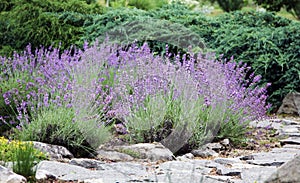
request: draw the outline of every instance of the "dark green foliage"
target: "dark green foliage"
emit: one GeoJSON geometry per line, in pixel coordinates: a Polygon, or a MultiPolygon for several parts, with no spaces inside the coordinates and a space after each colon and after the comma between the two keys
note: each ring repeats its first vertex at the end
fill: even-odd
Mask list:
{"type": "Polygon", "coordinates": [[[81,45],[79,41],[83,34],[83,25],[87,22],[92,21],[91,14],[99,14],[103,12],[103,10],[97,3],[88,4],[82,0],[73,0],[69,1],[65,0],[57,0],[53,1],[48,0],[44,1],[36,0],[13,0],[2,2],[1,6],[0,27],[0,55],[11,55],[11,49],[18,51],[22,50],[30,43],[34,49],[42,45],[46,47],[52,45],[56,47],[60,44],[63,49],[67,48],[73,44],[81,45]]]}
{"type": "Polygon", "coordinates": [[[114,8],[118,8],[125,7],[135,8],[139,9],[146,10],[156,9],[162,7],[163,5],[168,3],[168,0],[133,0],[110,0],[108,5],[114,8]]]}
{"type": "Polygon", "coordinates": [[[102,15],[98,15],[93,17],[94,18],[92,22],[87,23],[85,27],[85,34],[82,38],[82,40],[87,40],[90,42],[92,42],[100,36],[104,36],[106,32],[116,27],[121,25],[125,22],[129,22],[140,19],[140,18],[145,16],[146,12],[142,10],[134,9],[121,8],[119,9],[112,10],[102,15]]]}
{"type": "Polygon", "coordinates": [[[167,1],[165,0],[154,0],[156,1],[150,0],[129,0],[128,5],[128,6],[132,6],[137,8],[140,9],[146,10],[155,9],[160,7],[164,5],[165,4],[167,4],[167,1]]]}
{"type": "Polygon", "coordinates": [[[295,4],[296,4],[298,0],[255,0],[253,1],[259,5],[261,5],[268,10],[275,11],[281,11],[279,10],[285,6],[288,8],[286,9],[292,9],[295,4]]]}
{"type": "Polygon", "coordinates": [[[292,13],[296,17],[299,19],[300,19],[300,1],[298,0],[253,0],[259,5],[261,5],[268,10],[275,11],[279,11],[282,9],[280,8],[285,8],[292,13]]]}
{"type": "Polygon", "coordinates": [[[0,5],[0,12],[5,11],[10,11],[14,5],[14,1],[10,0],[1,0],[0,5]]]}
{"type": "Polygon", "coordinates": [[[262,82],[272,84],[269,90],[269,100],[273,105],[273,110],[280,106],[281,101],[286,94],[293,90],[300,91],[300,66],[299,62],[300,58],[299,48],[300,42],[300,31],[299,33],[300,24],[283,18],[278,17],[273,14],[269,13],[262,14],[254,12],[238,12],[219,17],[216,21],[224,22],[219,29],[214,30],[213,41],[209,41],[209,45],[215,49],[217,54],[227,58],[233,56],[237,60],[242,61],[252,67],[256,74],[263,75],[262,82]]]}
{"type": "Polygon", "coordinates": [[[223,10],[227,12],[239,10],[241,10],[244,5],[246,4],[245,0],[209,0],[213,3],[216,1],[217,1],[219,5],[222,9],[223,10]]]}

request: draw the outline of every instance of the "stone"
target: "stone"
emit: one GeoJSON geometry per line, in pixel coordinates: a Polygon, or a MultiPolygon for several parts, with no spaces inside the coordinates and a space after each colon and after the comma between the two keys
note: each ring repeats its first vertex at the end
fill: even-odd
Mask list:
{"type": "Polygon", "coordinates": [[[289,153],[294,155],[299,154],[300,154],[300,149],[294,148],[295,149],[291,148],[288,148],[282,147],[280,148],[273,148],[270,152],[270,153],[285,154],[289,154],[289,153]]]}
{"type": "Polygon", "coordinates": [[[191,153],[196,157],[204,158],[213,157],[218,157],[219,155],[218,153],[213,150],[209,149],[203,149],[205,150],[199,149],[197,150],[192,150],[191,153]]]}
{"type": "Polygon", "coordinates": [[[50,157],[50,159],[56,160],[60,160],[66,158],[70,159],[75,157],[73,155],[68,149],[64,148],[66,147],[55,145],[39,142],[33,141],[32,142],[35,148],[49,155],[50,157]]]}
{"type": "Polygon", "coordinates": [[[241,163],[242,161],[238,158],[216,158],[213,160],[217,163],[225,165],[230,165],[236,163],[241,163]]]}
{"type": "Polygon", "coordinates": [[[256,128],[265,128],[272,125],[272,122],[269,120],[258,120],[260,121],[257,120],[255,121],[251,121],[249,124],[249,126],[256,128]]]}
{"type": "Polygon", "coordinates": [[[220,143],[208,143],[204,145],[200,148],[204,149],[208,149],[213,150],[217,152],[222,151],[220,150],[224,150],[224,146],[220,143]]]}
{"type": "Polygon", "coordinates": [[[285,124],[286,125],[299,125],[300,123],[300,122],[294,121],[296,120],[285,119],[281,119],[281,123],[285,124]]]}
{"type": "Polygon", "coordinates": [[[230,165],[231,168],[236,169],[248,169],[257,168],[261,168],[264,166],[260,166],[246,163],[234,163],[230,165]]]}
{"type": "Polygon", "coordinates": [[[97,159],[102,160],[117,162],[120,161],[131,161],[135,159],[131,156],[127,154],[118,152],[117,151],[101,150],[97,150],[97,159]]]}
{"type": "Polygon", "coordinates": [[[243,183],[262,183],[273,173],[277,170],[277,168],[273,166],[269,167],[265,167],[257,166],[252,168],[242,169],[241,176],[241,180],[242,178],[243,183]]]}
{"type": "Polygon", "coordinates": [[[4,167],[0,165],[0,183],[25,183],[27,182],[26,178],[13,172],[5,167],[4,167]]]}
{"type": "Polygon", "coordinates": [[[189,161],[194,158],[194,155],[192,153],[189,153],[185,154],[181,156],[176,157],[176,160],[183,161],[189,161]]]}
{"type": "MultiPolygon", "coordinates": [[[[85,178],[84,183],[104,183],[102,179],[86,179],[85,178]]],[[[79,182],[80,182],[80,181],[79,180],[79,182]]]]}
{"type": "Polygon", "coordinates": [[[284,182],[293,183],[299,183],[300,177],[300,167],[299,169],[300,161],[300,154],[293,159],[292,160],[287,162],[277,169],[277,171],[272,174],[265,182],[266,183],[286,183],[284,182]]]}
{"type": "Polygon", "coordinates": [[[246,160],[246,162],[251,164],[263,166],[277,166],[277,167],[290,160],[298,153],[294,152],[284,152],[286,153],[278,152],[263,152],[259,153],[255,153],[250,156],[254,159],[250,160],[246,160]]]}
{"type": "Polygon", "coordinates": [[[69,160],[69,164],[79,166],[90,169],[100,170],[104,170],[105,169],[101,166],[106,163],[104,163],[104,162],[91,159],[81,158],[79,158],[74,159],[76,158],[69,160]]]}
{"type": "Polygon", "coordinates": [[[209,162],[207,161],[203,161],[199,160],[197,161],[184,162],[180,161],[171,161],[165,162],[159,165],[159,168],[161,172],[174,172],[171,174],[173,174],[178,171],[182,173],[186,173],[189,174],[193,173],[198,174],[207,174],[213,169],[211,168],[205,167],[205,164],[209,162]]]}
{"type": "Polygon", "coordinates": [[[298,125],[288,125],[290,126],[285,126],[282,128],[280,130],[281,133],[298,133],[299,132],[299,128],[300,126],[298,125]]]}
{"type": "Polygon", "coordinates": [[[278,138],[283,137],[295,137],[299,138],[300,137],[300,133],[282,133],[280,134],[279,132],[278,138]]]}
{"type": "MultiPolygon", "coordinates": [[[[218,182],[227,183],[242,183],[242,181],[237,179],[235,179],[231,176],[220,176],[210,175],[206,175],[205,177],[212,180],[213,182],[220,183],[218,182]]],[[[205,182],[207,181],[202,181],[205,182]]]]}
{"type": "Polygon", "coordinates": [[[142,159],[152,161],[169,161],[174,159],[174,155],[173,154],[170,150],[166,148],[160,143],[137,143],[139,144],[128,145],[116,146],[112,147],[114,151],[120,152],[123,153],[128,154],[133,157],[137,159],[142,159]]]}
{"type": "Polygon", "coordinates": [[[103,164],[101,170],[93,170],[70,164],[52,161],[43,161],[38,164],[35,178],[41,182],[49,180],[54,181],[73,181],[82,182],[94,180],[97,180],[97,182],[109,183],[112,182],[140,182],[148,178],[148,173],[143,165],[135,163],[126,162],[110,163],[103,164]]]}
{"type": "Polygon", "coordinates": [[[188,183],[208,182],[213,183],[214,181],[206,179],[204,175],[209,173],[212,169],[210,168],[205,167],[205,164],[209,161],[205,160],[196,160],[194,161],[185,162],[183,161],[171,161],[165,162],[161,164],[155,169],[155,173],[151,179],[154,179],[156,183],[157,182],[165,183],[174,182],[190,182],[188,183]]]}
{"type": "Polygon", "coordinates": [[[221,141],[220,142],[223,146],[227,146],[226,147],[230,145],[230,140],[228,139],[224,139],[221,141]]]}
{"type": "Polygon", "coordinates": [[[283,145],[282,148],[288,148],[295,149],[299,149],[300,151],[300,145],[292,144],[285,144],[287,145],[283,145]]]}
{"type": "Polygon", "coordinates": [[[206,165],[206,167],[211,168],[215,168],[217,174],[223,176],[240,176],[241,172],[241,170],[239,169],[232,169],[230,165],[229,167],[227,163],[226,166],[222,164],[217,163],[214,161],[212,161],[206,165]]]}
{"type": "Polygon", "coordinates": [[[300,137],[289,137],[289,138],[281,140],[280,141],[281,145],[290,144],[295,144],[300,145],[300,137]]]}
{"type": "Polygon", "coordinates": [[[283,98],[282,104],[279,109],[278,108],[277,114],[287,114],[300,116],[300,93],[298,92],[292,92],[288,94],[287,94],[284,99],[283,98]]]}

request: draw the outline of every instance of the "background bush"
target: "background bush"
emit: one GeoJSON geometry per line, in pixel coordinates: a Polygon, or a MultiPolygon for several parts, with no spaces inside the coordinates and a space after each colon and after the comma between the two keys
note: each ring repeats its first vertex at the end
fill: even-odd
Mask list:
{"type": "Polygon", "coordinates": [[[221,27],[214,30],[213,37],[210,41],[206,40],[210,48],[214,48],[216,53],[224,58],[228,58],[232,56],[237,60],[241,61],[250,65],[256,74],[262,75],[262,79],[261,83],[270,83],[272,84],[268,91],[269,96],[268,101],[273,104],[273,109],[276,110],[279,106],[284,96],[291,91],[300,91],[300,71],[300,66],[299,61],[300,57],[299,46],[299,38],[300,34],[296,30],[300,29],[300,23],[292,21],[276,16],[271,13],[245,12],[235,12],[218,17],[216,20],[218,24],[214,24],[221,27]]]}
{"type": "Polygon", "coordinates": [[[300,19],[300,1],[296,0],[253,0],[259,5],[261,5],[268,10],[275,11],[279,11],[283,8],[286,8],[286,10],[292,13],[296,18],[300,19]]]}
{"type": "Polygon", "coordinates": [[[240,10],[245,6],[247,1],[243,0],[210,0],[210,2],[214,3],[214,2],[218,1],[217,2],[223,11],[227,12],[233,11],[240,10]]]}
{"type": "Polygon", "coordinates": [[[79,41],[83,33],[83,24],[90,19],[89,14],[99,14],[103,13],[103,8],[99,5],[95,3],[89,4],[82,0],[74,0],[68,1],[60,0],[50,1],[28,0],[30,1],[22,0],[14,0],[10,1],[5,1],[1,3],[0,15],[0,54],[11,54],[12,50],[21,51],[30,43],[34,49],[42,45],[47,47],[51,45],[58,47],[59,43],[65,49],[69,48],[73,44],[81,45],[79,41]]]}

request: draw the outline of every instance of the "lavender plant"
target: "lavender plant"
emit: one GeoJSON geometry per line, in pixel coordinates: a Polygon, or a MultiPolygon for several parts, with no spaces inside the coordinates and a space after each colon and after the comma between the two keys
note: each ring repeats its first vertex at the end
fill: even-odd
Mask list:
{"type": "MultiPolygon", "coordinates": [[[[117,115],[124,119],[130,133],[130,137],[136,142],[145,142],[160,141],[166,146],[174,152],[178,151],[181,147],[185,145],[195,132],[194,130],[196,126],[208,126],[204,123],[208,123],[211,125],[204,132],[207,134],[213,134],[210,129],[215,129],[217,124],[223,120],[223,115],[216,115],[216,110],[213,116],[219,120],[211,121],[205,121],[200,118],[200,111],[205,107],[204,96],[199,94],[200,86],[195,75],[195,70],[191,68],[194,64],[194,60],[184,60],[183,65],[180,61],[179,57],[171,62],[169,57],[164,58],[153,55],[146,44],[142,48],[134,47],[130,47],[128,51],[120,52],[120,63],[118,68],[117,77],[118,85],[114,88],[120,98],[116,103],[117,111],[117,115]],[[159,68],[159,72],[156,70],[159,68]]],[[[204,135],[203,138],[209,137],[204,135]]]]}
{"type": "Polygon", "coordinates": [[[72,68],[73,87],[72,94],[72,105],[75,111],[75,115],[74,122],[80,127],[81,131],[85,138],[93,148],[97,148],[101,144],[105,142],[111,138],[111,131],[108,126],[112,123],[113,118],[109,116],[113,97],[113,91],[110,91],[114,84],[114,62],[110,63],[105,59],[109,60],[111,47],[105,46],[103,43],[98,49],[96,44],[90,48],[85,48],[85,52],[82,56],[80,61],[72,68]]]}
{"type": "Polygon", "coordinates": [[[138,47],[133,44],[126,49],[105,43],[99,44],[97,43],[91,46],[85,45],[84,52],[77,50],[71,55],[68,50],[60,54],[58,49],[41,49],[32,54],[29,46],[23,55],[16,55],[12,63],[14,72],[23,71],[28,79],[24,80],[19,79],[26,87],[21,87],[25,93],[12,88],[4,93],[4,101],[8,101],[8,105],[15,104],[17,111],[16,118],[20,127],[19,136],[26,140],[35,140],[35,136],[41,137],[40,141],[58,141],[46,139],[46,137],[58,137],[68,146],[76,146],[89,145],[92,149],[109,139],[111,133],[110,126],[118,120],[127,128],[121,133],[126,134],[135,142],[146,142],[159,141],[176,153],[183,145],[199,146],[216,138],[229,138],[233,140],[240,140],[243,136],[248,122],[263,116],[268,106],[265,102],[266,87],[257,86],[260,77],[248,73],[249,68],[241,64],[236,64],[232,60],[219,62],[209,55],[205,57],[192,55],[188,57],[178,55],[174,57],[167,53],[165,57],[153,55],[146,43],[142,47],[138,47]]]}
{"type": "Polygon", "coordinates": [[[120,65],[118,69],[117,79],[119,84],[115,89],[120,96],[119,111],[118,115],[123,117],[130,132],[139,141],[153,141],[161,140],[162,143],[176,152],[177,151],[176,144],[181,144],[174,140],[178,134],[186,134],[180,141],[189,140],[191,144],[198,146],[207,141],[217,138],[229,138],[233,141],[241,139],[244,137],[246,127],[250,121],[264,116],[268,107],[265,102],[266,98],[266,87],[257,86],[260,77],[252,74],[246,78],[250,68],[244,65],[237,65],[233,60],[221,62],[217,62],[210,56],[203,58],[199,55],[195,61],[193,56],[188,58],[179,59],[171,61],[169,58],[156,57],[152,55],[146,44],[142,48],[132,47],[127,52],[120,52],[120,65]],[[163,136],[158,137],[159,132],[169,120],[169,128],[175,133],[167,133],[163,136]],[[157,114],[160,109],[163,114],[157,114]],[[156,115],[155,120],[151,115],[156,115]],[[165,100],[160,99],[161,95],[165,100]],[[158,105],[157,101],[162,101],[158,105]],[[195,129],[193,131],[185,129],[195,129]],[[144,124],[146,119],[148,123],[144,124]]]}
{"type": "MultiPolygon", "coordinates": [[[[4,93],[4,101],[8,101],[6,107],[9,108],[16,106],[16,120],[18,124],[16,133],[16,137],[25,140],[36,140],[53,144],[63,145],[67,147],[74,153],[79,156],[87,153],[83,150],[87,149],[92,150],[94,148],[89,140],[93,131],[97,131],[98,137],[105,139],[109,136],[102,131],[99,134],[99,129],[94,122],[88,119],[81,119],[80,124],[78,120],[80,116],[77,111],[82,111],[89,115],[94,112],[95,108],[85,109],[85,103],[78,104],[76,99],[84,97],[89,100],[88,104],[94,104],[96,103],[91,96],[98,96],[98,98],[105,99],[97,91],[97,87],[89,84],[85,88],[78,77],[82,77],[86,74],[75,68],[79,68],[82,63],[86,63],[82,54],[80,50],[73,49],[74,54],[67,50],[61,53],[60,49],[46,49],[42,48],[32,53],[29,46],[22,56],[16,54],[12,60],[13,69],[13,73],[25,71],[26,77],[19,78],[12,74],[10,77],[17,80],[25,85],[20,91],[15,88],[13,88],[4,93]],[[30,82],[24,79],[29,78],[30,82]],[[77,90],[83,87],[84,90],[77,90]],[[87,129],[83,132],[81,129],[87,129]],[[26,95],[23,94],[26,90],[26,95]]],[[[92,67],[85,70],[89,74],[92,67]]],[[[85,79],[91,75],[87,75],[85,79]]],[[[1,118],[5,121],[5,117],[1,118]]],[[[85,84],[89,81],[84,81],[85,84]]]]}

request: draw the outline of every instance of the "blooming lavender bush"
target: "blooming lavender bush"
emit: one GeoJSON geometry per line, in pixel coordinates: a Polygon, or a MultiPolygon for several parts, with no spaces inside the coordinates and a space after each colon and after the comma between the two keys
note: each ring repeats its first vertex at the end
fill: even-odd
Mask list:
{"type": "MultiPolygon", "coordinates": [[[[98,131],[95,125],[92,127],[86,124],[92,124],[93,121],[86,119],[81,119],[80,124],[77,111],[85,111],[84,103],[79,107],[75,101],[81,96],[86,97],[90,99],[90,103],[94,102],[90,96],[95,96],[97,91],[96,88],[89,88],[85,87],[86,91],[82,92],[76,89],[83,87],[77,78],[82,76],[82,72],[74,73],[74,68],[79,66],[80,61],[83,57],[81,51],[74,49],[72,53],[68,50],[61,53],[59,49],[46,49],[42,48],[32,53],[29,46],[26,51],[21,55],[15,54],[13,58],[2,58],[3,62],[3,68],[7,68],[8,78],[13,78],[11,79],[23,85],[9,85],[8,80],[2,77],[2,82],[6,83],[10,88],[3,92],[2,96],[7,108],[15,110],[15,113],[10,113],[10,118],[4,115],[1,118],[3,123],[10,124],[7,120],[15,119],[18,131],[16,133],[17,138],[24,140],[35,140],[55,144],[67,146],[73,153],[79,153],[73,155],[79,155],[84,152],[82,150],[94,148],[89,141],[91,135],[93,131],[98,131]],[[7,63],[11,63],[12,67],[7,67],[7,63]],[[81,124],[85,122],[84,129],[81,124]],[[15,75],[20,72],[23,75],[15,75]],[[90,131],[88,136],[85,132],[90,131]],[[85,129],[85,131],[80,130],[85,129]]],[[[101,127],[102,133],[97,140],[102,142],[109,137],[101,127]]],[[[90,73],[90,70],[85,71],[90,73]]]]}
{"type": "Polygon", "coordinates": [[[221,138],[229,138],[233,141],[240,140],[244,137],[245,129],[249,121],[265,116],[268,107],[265,102],[266,98],[266,87],[255,86],[261,77],[251,74],[246,81],[249,68],[244,65],[238,65],[232,60],[221,63],[213,60],[210,56],[203,58],[199,55],[195,60],[193,56],[181,59],[178,55],[175,60],[170,60],[170,56],[163,57],[153,56],[146,44],[145,45],[140,48],[134,46],[125,51],[119,51],[118,64],[116,78],[118,84],[113,87],[117,95],[117,100],[114,107],[117,115],[124,120],[132,138],[137,142],[161,141],[166,146],[175,152],[188,141],[192,144],[197,146],[216,137],[221,138]]]}
{"type": "MultiPolygon", "coordinates": [[[[8,106],[16,106],[16,120],[19,125],[19,137],[28,140],[35,140],[31,138],[45,137],[37,140],[54,142],[57,140],[44,139],[47,137],[59,137],[66,145],[73,146],[89,145],[93,149],[110,138],[112,124],[118,121],[125,127],[121,133],[125,135],[134,142],[145,142],[160,141],[175,153],[184,145],[189,144],[194,147],[216,138],[229,138],[233,140],[240,140],[244,135],[248,122],[263,116],[266,112],[265,93],[266,87],[257,86],[260,77],[253,74],[248,75],[249,67],[230,61],[219,62],[209,55],[205,57],[200,55],[187,57],[173,56],[167,53],[165,57],[154,56],[146,43],[141,48],[133,44],[128,48],[124,49],[117,46],[104,43],[100,44],[96,43],[91,46],[84,45],[83,51],[77,50],[72,55],[67,51],[60,54],[58,49],[41,49],[32,54],[29,47],[23,55],[17,55],[12,59],[2,58],[5,67],[5,60],[11,60],[13,71],[9,76],[19,81],[28,88],[21,87],[21,91],[11,88],[3,93],[4,100],[8,106]],[[18,71],[25,71],[26,79],[18,78],[12,74],[18,71]]],[[[2,75],[1,81],[7,82],[2,75]]]]}

